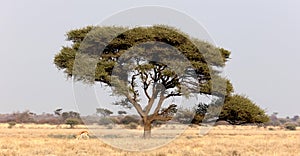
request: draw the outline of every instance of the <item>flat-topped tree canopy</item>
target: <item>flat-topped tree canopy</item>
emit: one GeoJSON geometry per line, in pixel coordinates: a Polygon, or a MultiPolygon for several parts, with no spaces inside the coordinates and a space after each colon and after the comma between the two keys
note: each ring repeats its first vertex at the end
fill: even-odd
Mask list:
{"type": "MultiPolygon", "coordinates": [[[[224,95],[232,93],[233,88],[229,81],[218,76],[218,68],[225,66],[225,62],[229,59],[230,53],[229,51],[222,48],[218,48],[208,43],[195,38],[192,38],[177,29],[171,27],[159,25],[148,27],[139,27],[131,29],[127,27],[116,27],[114,26],[110,27],[88,26],[84,28],[72,30],[67,33],[67,40],[73,43],[71,47],[63,47],[60,52],[55,57],[54,63],[58,68],[63,70],[69,76],[74,75],[73,70],[73,66],[76,54],[81,50],[85,54],[93,55],[99,59],[94,75],[94,81],[104,82],[106,84],[111,85],[110,77],[118,59],[122,55],[130,48],[146,42],[154,42],[155,46],[150,47],[153,49],[158,46],[157,42],[163,42],[175,48],[183,54],[188,59],[192,66],[194,72],[197,74],[198,80],[202,86],[199,93],[212,94],[212,85],[210,81],[213,75],[217,81],[226,81],[227,84],[226,91],[218,91],[224,95]],[[112,40],[107,40],[112,38],[112,40]]],[[[166,48],[164,52],[166,56],[166,51],[170,49],[166,48]]],[[[141,56],[142,52],[139,53],[141,56]]]]}
{"type": "Polygon", "coordinates": [[[229,58],[230,52],[222,48],[218,48],[210,44],[189,36],[174,28],[160,25],[155,26],[130,28],[126,27],[98,27],[94,26],[73,30],[67,33],[67,39],[73,43],[71,47],[63,47],[60,52],[55,57],[54,62],[58,68],[63,70],[69,76],[74,76],[75,80],[87,82],[99,82],[104,83],[113,88],[113,94],[126,97],[120,102],[113,103],[128,108],[134,107],[143,120],[145,137],[150,136],[151,124],[154,121],[170,121],[177,110],[177,104],[172,104],[162,109],[163,102],[170,97],[179,96],[189,97],[191,93],[224,96],[228,95],[233,91],[232,86],[228,80],[220,76],[220,68],[224,67],[226,62],[229,58]],[[143,107],[141,103],[141,98],[142,94],[147,100],[146,105],[143,107]]]}

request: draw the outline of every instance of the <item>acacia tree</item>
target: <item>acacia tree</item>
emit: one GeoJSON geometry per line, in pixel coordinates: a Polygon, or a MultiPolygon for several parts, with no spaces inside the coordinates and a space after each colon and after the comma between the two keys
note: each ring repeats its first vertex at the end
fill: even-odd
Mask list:
{"type": "Polygon", "coordinates": [[[70,128],[73,129],[75,125],[77,125],[81,122],[80,119],[76,118],[68,118],[65,120],[65,124],[71,125],[70,126],[70,128]]]}
{"type": "Polygon", "coordinates": [[[175,103],[169,104],[164,103],[166,100],[175,96],[182,96],[189,98],[193,93],[205,95],[225,96],[232,92],[232,87],[229,81],[219,75],[219,68],[224,67],[226,62],[229,58],[230,52],[222,48],[217,48],[210,44],[195,38],[192,38],[176,29],[165,26],[158,25],[149,27],[139,27],[131,29],[124,27],[102,27],[90,26],[80,29],[72,30],[67,33],[67,40],[73,43],[71,47],[63,47],[60,52],[55,56],[54,63],[58,68],[63,70],[69,76],[74,76],[75,80],[87,82],[98,82],[106,84],[112,88],[115,95],[124,96],[123,100],[113,103],[128,108],[134,108],[141,118],[144,126],[144,138],[151,137],[151,124],[155,121],[168,121],[172,119],[177,110],[177,106],[175,103]],[[87,64],[93,64],[92,69],[87,64]],[[79,58],[77,64],[75,60],[79,58]]]}
{"type": "Polygon", "coordinates": [[[102,115],[104,117],[111,116],[109,115],[113,114],[113,112],[107,109],[101,108],[97,108],[96,111],[96,113],[98,113],[102,115]]]}
{"type": "Polygon", "coordinates": [[[119,116],[120,115],[127,114],[127,112],[125,111],[118,111],[119,116]]]}
{"type": "Polygon", "coordinates": [[[230,97],[229,98],[225,103],[219,117],[219,120],[223,120],[227,121],[232,124],[239,125],[239,124],[252,123],[265,123],[269,121],[270,120],[268,116],[266,115],[265,111],[258,106],[248,98],[246,96],[240,95],[234,95],[230,97]]]}

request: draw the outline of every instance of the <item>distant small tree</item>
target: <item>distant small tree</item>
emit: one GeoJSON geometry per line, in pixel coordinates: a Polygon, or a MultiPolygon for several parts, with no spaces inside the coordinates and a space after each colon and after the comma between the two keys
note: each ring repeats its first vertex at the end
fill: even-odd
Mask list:
{"type": "Polygon", "coordinates": [[[270,115],[270,120],[274,121],[278,120],[277,115],[279,114],[277,112],[273,112],[271,116],[270,115]]]}
{"type": "Polygon", "coordinates": [[[63,112],[61,115],[63,121],[66,121],[66,119],[71,118],[75,118],[80,119],[80,114],[78,112],[70,111],[68,112],[63,112]]]}
{"type": "Polygon", "coordinates": [[[101,108],[96,108],[96,113],[100,114],[104,117],[111,116],[109,115],[113,114],[113,112],[107,109],[101,108]]]}
{"type": "Polygon", "coordinates": [[[289,119],[283,118],[278,118],[278,120],[281,125],[286,123],[289,122],[289,119]]]}
{"type": "Polygon", "coordinates": [[[54,112],[55,115],[60,116],[61,116],[61,113],[62,109],[60,107],[58,110],[57,108],[54,112]]]}
{"type": "Polygon", "coordinates": [[[226,101],[219,117],[219,120],[223,120],[227,121],[232,124],[236,124],[255,123],[264,123],[269,121],[269,117],[265,114],[265,111],[260,108],[254,103],[251,100],[244,96],[240,95],[232,95],[234,96],[230,97],[228,101],[226,101]]]}
{"type": "Polygon", "coordinates": [[[297,115],[296,115],[291,119],[294,123],[295,122],[298,120],[299,120],[299,116],[297,115]]]}
{"type": "Polygon", "coordinates": [[[274,126],[279,126],[281,124],[277,117],[278,113],[279,112],[274,112],[270,115],[269,119],[270,117],[270,120],[268,124],[274,126]]]}
{"type": "Polygon", "coordinates": [[[79,124],[81,121],[77,118],[69,118],[65,120],[65,124],[71,125],[70,126],[70,128],[74,128],[74,126],[79,124]]]}
{"type": "Polygon", "coordinates": [[[297,125],[294,123],[288,122],[284,124],[284,127],[289,130],[296,130],[297,125]]]}
{"type": "Polygon", "coordinates": [[[118,111],[119,116],[120,115],[127,114],[127,112],[125,111],[118,111]]]}

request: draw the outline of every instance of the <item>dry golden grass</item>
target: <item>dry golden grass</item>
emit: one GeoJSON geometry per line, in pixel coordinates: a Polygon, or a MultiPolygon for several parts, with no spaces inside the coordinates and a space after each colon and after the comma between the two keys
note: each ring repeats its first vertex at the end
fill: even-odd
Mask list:
{"type": "Polygon", "coordinates": [[[4,155],[8,156],[13,155],[54,155],[62,156],[77,155],[122,155],[126,156],[137,155],[153,156],[176,155],[194,156],[194,155],[233,156],[248,156],[262,155],[265,156],[295,156],[300,155],[300,130],[292,131],[282,130],[278,129],[271,131],[267,129],[248,126],[235,126],[218,126],[213,128],[205,135],[199,137],[199,128],[189,128],[184,134],[165,146],[151,151],[137,152],[131,152],[125,151],[106,145],[98,139],[81,140],[77,140],[72,136],[83,130],[84,126],[79,126],[75,129],[57,129],[56,126],[44,125],[25,125],[21,126],[17,125],[11,129],[7,128],[8,124],[0,124],[0,156],[4,155]]]}

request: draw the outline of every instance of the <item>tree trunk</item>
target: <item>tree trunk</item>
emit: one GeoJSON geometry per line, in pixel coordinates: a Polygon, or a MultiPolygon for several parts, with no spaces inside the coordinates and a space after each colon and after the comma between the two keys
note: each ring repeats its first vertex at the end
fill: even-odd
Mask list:
{"type": "Polygon", "coordinates": [[[144,139],[149,139],[151,136],[151,122],[148,121],[144,123],[144,136],[143,134],[144,139]]]}

